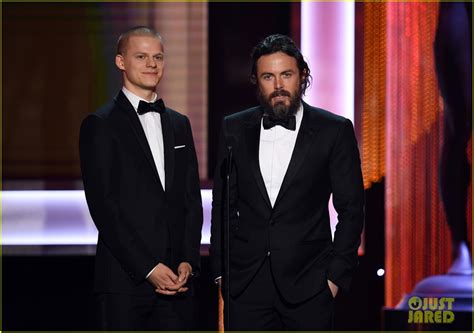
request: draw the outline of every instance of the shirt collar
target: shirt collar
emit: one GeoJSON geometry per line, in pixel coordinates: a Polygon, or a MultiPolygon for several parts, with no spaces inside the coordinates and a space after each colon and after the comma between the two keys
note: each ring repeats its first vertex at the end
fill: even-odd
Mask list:
{"type": "Polygon", "coordinates": [[[155,102],[157,99],[157,95],[155,92],[151,101],[148,101],[134,94],[124,87],[123,86],[122,91],[127,98],[130,102],[136,111],[137,111],[139,103],[142,100],[149,103],[155,102]]]}
{"type": "Polygon", "coordinates": [[[297,124],[301,123],[301,122],[303,115],[303,104],[301,100],[300,105],[295,115],[296,121],[297,124]]]}

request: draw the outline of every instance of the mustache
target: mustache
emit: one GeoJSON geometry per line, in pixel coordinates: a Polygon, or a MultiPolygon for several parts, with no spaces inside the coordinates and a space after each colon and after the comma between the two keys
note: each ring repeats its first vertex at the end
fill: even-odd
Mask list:
{"type": "Polygon", "coordinates": [[[278,90],[276,91],[275,91],[269,95],[269,99],[273,99],[271,98],[282,96],[291,97],[291,95],[288,91],[284,90],[278,90]]]}

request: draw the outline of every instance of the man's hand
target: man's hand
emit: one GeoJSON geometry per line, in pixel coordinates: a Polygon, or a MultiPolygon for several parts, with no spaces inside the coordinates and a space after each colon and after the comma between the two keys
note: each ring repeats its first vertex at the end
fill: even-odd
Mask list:
{"type": "Polygon", "coordinates": [[[182,262],[178,267],[178,282],[176,286],[178,288],[177,291],[179,293],[186,292],[189,288],[185,286],[188,281],[189,278],[192,274],[192,269],[191,265],[187,262],[182,262]]]}
{"type": "Polygon", "coordinates": [[[338,289],[339,287],[331,281],[329,280],[327,280],[331,293],[333,297],[334,298],[335,298],[338,292],[338,289]]]}
{"type": "Polygon", "coordinates": [[[181,286],[177,288],[178,284],[178,276],[175,275],[172,270],[165,265],[160,262],[153,271],[148,277],[147,279],[156,289],[154,290],[158,293],[165,295],[176,295],[177,291],[181,286]]]}
{"type": "Polygon", "coordinates": [[[178,267],[178,282],[182,282],[184,281],[186,283],[188,279],[191,275],[192,273],[192,269],[191,265],[187,262],[182,262],[178,267]]]}

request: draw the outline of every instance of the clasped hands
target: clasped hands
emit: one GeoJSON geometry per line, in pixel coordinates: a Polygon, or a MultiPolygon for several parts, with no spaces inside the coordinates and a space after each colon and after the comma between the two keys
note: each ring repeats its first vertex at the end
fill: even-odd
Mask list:
{"type": "Polygon", "coordinates": [[[164,295],[175,295],[179,293],[184,293],[189,289],[185,286],[189,278],[192,274],[192,269],[191,265],[187,262],[182,262],[178,267],[177,271],[177,275],[168,267],[161,263],[158,264],[151,274],[147,278],[150,283],[155,287],[155,292],[164,295]]]}

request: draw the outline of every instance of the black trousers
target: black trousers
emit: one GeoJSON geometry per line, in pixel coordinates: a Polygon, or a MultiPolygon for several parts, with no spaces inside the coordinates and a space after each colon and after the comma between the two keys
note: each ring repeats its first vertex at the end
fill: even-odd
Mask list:
{"type": "Polygon", "coordinates": [[[182,295],[176,296],[155,295],[143,296],[108,293],[101,293],[96,295],[97,310],[99,329],[104,330],[127,330],[131,331],[142,330],[189,330],[193,329],[194,320],[193,300],[191,296],[186,296],[182,295]]]}
{"type": "Polygon", "coordinates": [[[242,294],[235,298],[230,297],[229,306],[229,326],[230,330],[303,330],[307,331],[318,330],[333,330],[334,299],[330,290],[329,286],[320,293],[306,301],[298,304],[291,304],[285,301],[280,294],[275,284],[271,269],[270,261],[267,257],[254,278],[242,294]]]}

